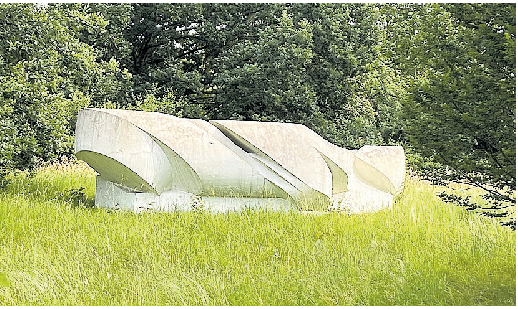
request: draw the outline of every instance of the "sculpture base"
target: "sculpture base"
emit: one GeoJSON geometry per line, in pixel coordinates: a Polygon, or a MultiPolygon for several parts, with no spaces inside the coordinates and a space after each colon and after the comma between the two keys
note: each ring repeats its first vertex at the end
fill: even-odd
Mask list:
{"type": "Polygon", "coordinates": [[[295,209],[287,200],[280,198],[259,198],[237,197],[215,197],[197,196],[187,192],[179,191],[173,191],[165,192],[159,195],[151,193],[140,193],[134,192],[97,176],[95,204],[98,207],[121,210],[126,210],[135,212],[150,211],[170,212],[179,211],[189,211],[204,210],[215,213],[232,211],[253,210],[267,210],[288,212],[295,209]]]}
{"type": "Polygon", "coordinates": [[[340,194],[334,195],[331,201],[333,203],[329,206],[328,211],[341,212],[346,212],[350,214],[366,213],[370,213],[392,208],[394,201],[394,196],[388,193],[370,188],[366,188],[361,191],[350,191],[340,194]]]}

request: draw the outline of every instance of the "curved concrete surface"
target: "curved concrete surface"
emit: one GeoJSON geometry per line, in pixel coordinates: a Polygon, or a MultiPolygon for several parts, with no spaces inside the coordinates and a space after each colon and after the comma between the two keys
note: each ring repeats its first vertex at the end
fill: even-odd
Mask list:
{"type": "Polygon", "coordinates": [[[376,211],[392,205],[394,196],[400,192],[404,182],[405,168],[404,150],[400,147],[365,146],[358,150],[348,150],[329,143],[313,131],[301,124],[251,122],[247,121],[185,119],[159,113],[109,109],[86,109],[79,112],[76,130],[75,153],[78,158],[86,162],[99,173],[96,192],[96,206],[125,209],[136,211],[148,210],[169,211],[204,208],[219,212],[235,210],[264,208],[281,211],[296,209],[326,208],[351,212],[376,211]]]}

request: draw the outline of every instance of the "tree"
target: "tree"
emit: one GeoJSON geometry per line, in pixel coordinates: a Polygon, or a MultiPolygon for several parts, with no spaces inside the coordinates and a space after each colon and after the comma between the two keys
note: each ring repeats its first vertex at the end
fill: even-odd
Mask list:
{"type": "Polygon", "coordinates": [[[513,192],[516,186],[515,102],[516,70],[515,45],[515,4],[451,4],[447,5],[423,5],[405,11],[412,16],[408,19],[414,26],[403,28],[407,33],[400,47],[399,63],[405,72],[411,76],[408,99],[404,105],[404,113],[407,124],[405,131],[413,148],[423,155],[442,165],[438,180],[465,182],[488,191],[486,198],[496,201],[489,208],[496,210],[508,207],[514,203],[513,192]]]}
{"type": "Polygon", "coordinates": [[[285,9],[277,25],[268,26],[261,31],[257,40],[238,43],[231,49],[225,52],[221,63],[222,71],[215,80],[216,88],[218,92],[216,101],[219,105],[215,114],[219,118],[262,121],[301,121],[311,119],[317,111],[315,94],[309,83],[308,69],[312,59],[312,36],[311,25],[305,21],[295,24],[285,9]]]}
{"type": "Polygon", "coordinates": [[[134,83],[131,97],[122,105],[134,105],[150,94],[159,100],[172,94],[181,100],[185,100],[192,105],[210,105],[214,99],[213,80],[219,69],[219,54],[244,38],[256,36],[258,30],[269,23],[271,12],[270,5],[264,4],[132,4],[128,5],[114,4],[89,4],[82,7],[89,12],[101,14],[109,23],[107,29],[109,36],[90,36],[85,42],[107,54],[114,55],[110,50],[116,50],[122,65],[132,74],[134,83]],[[118,43],[110,45],[106,38],[114,37],[118,43]]]}
{"type": "Polygon", "coordinates": [[[373,5],[329,4],[291,4],[285,6],[276,23],[261,30],[258,39],[245,40],[226,51],[220,63],[223,70],[216,79],[217,94],[215,98],[218,117],[227,117],[246,120],[269,120],[297,122],[307,125],[331,141],[342,146],[357,148],[367,143],[386,144],[394,143],[402,129],[397,120],[397,113],[391,113],[399,108],[399,98],[388,93],[395,93],[396,77],[378,44],[384,32],[377,21],[379,9],[373,5]]]}
{"type": "Polygon", "coordinates": [[[85,23],[79,24],[80,40],[95,48],[103,57],[120,56],[120,64],[132,74],[133,87],[130,92],[118,94],[121,106],[129,108],[144,107],[143,102],[168,102],[170,96],[187,103],[176,106],[174,113],[180,112],[186,117],[197,117],[202,114],[209,118],[229,118],[252,120],[269,120],[302,122],[337,144],[357,149],[365,144],[391,144],[400,142],[402,129],[397,112],[400,108],[398,78],[381,49],[384,32],[379,21],[380,10],[378,5],[309,4],[65,4],[61,7],[80,8],[89,14],[102,16],[109,23],[98,31],[84,31],[85,23]]]}
{"type": "Polygon", "coordinates": [[[313,17],[315,42],[314,47],[316,57],[314,57],[312,75],[319,98],[319,106],[329,121],[326,125],[329,133],[320,132],[339,145],[355,148],[359,148],[366,144],[379,144],[383,145],[400,143],[402,138],[402,126],[398,118],[402,100],[400,78],[391,66],[392,62],[383,49],[386,43],[386,33],[379,5],[367,4],[318,4],[315,8],[316,13],[311,14],[313,17]]]}
{"type": "Polygon", "coordinates": [[[15,168],[21,169],[33,167],[39,160],[47,160],[70,152],[73,140],[74,120],[79,109],[88,105],[94,100],[100,104],[116,100],[115,95],[128,75],[121,71],[114,59],[106,62],[98,59],[95,51],[89,46],[80,42],[74,29],[69,27],[67,14],[79,19],[86,20],[97,27],[103,27],[103,20],[78,11],[69,11],[65,14],[57,7],[40,7],[30,4],[0,4],[0,170],[4,171],[15,168]]]}

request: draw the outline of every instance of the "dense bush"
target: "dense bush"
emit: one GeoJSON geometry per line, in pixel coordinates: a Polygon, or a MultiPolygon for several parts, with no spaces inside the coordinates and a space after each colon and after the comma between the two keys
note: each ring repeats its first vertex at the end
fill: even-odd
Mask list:
{"type": "Polygon", "coordinates": [[[79,10],[67,10],[53,7],[41,8],[31,4],[0,4],[0,11],[0,107],[0,170],[19,168],[30,168],[39,160],[48,160],[60,155],[69,153],[73,142],[74,120],[78,110],[91,105],[97,105],[116,100],[116,92],[126,81],[129,76],[120,69],[116,60],[99,61],[95,49],[79,40],[77,29],[69,26],[69,19],[74,19],[89,24],[89,28],[83,30],[93,31],[107,23],[101,16],[84,14],[79,10]]]}

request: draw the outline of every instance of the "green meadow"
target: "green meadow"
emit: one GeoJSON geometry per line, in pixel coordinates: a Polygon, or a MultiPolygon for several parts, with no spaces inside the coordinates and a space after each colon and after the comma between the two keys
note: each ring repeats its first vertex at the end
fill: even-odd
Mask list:
{"type": "Polygon", "coordinates": [[[354,215],[334,213],[315,215],[299,213],[249,212],[214,214],[204,212],[152,213],[138,214],[92,208],[95,189],[95,173],[83,164],[71,164],[42,167],[32,175],[20,172],[11,174],[9,184],[0,191],[0,305],[516,305],[516,234],[511,229],[500,226],[496,221],[442,202],[436,195],[439,189],[410,178],[393,208],[374,213],[354,215]]]}

